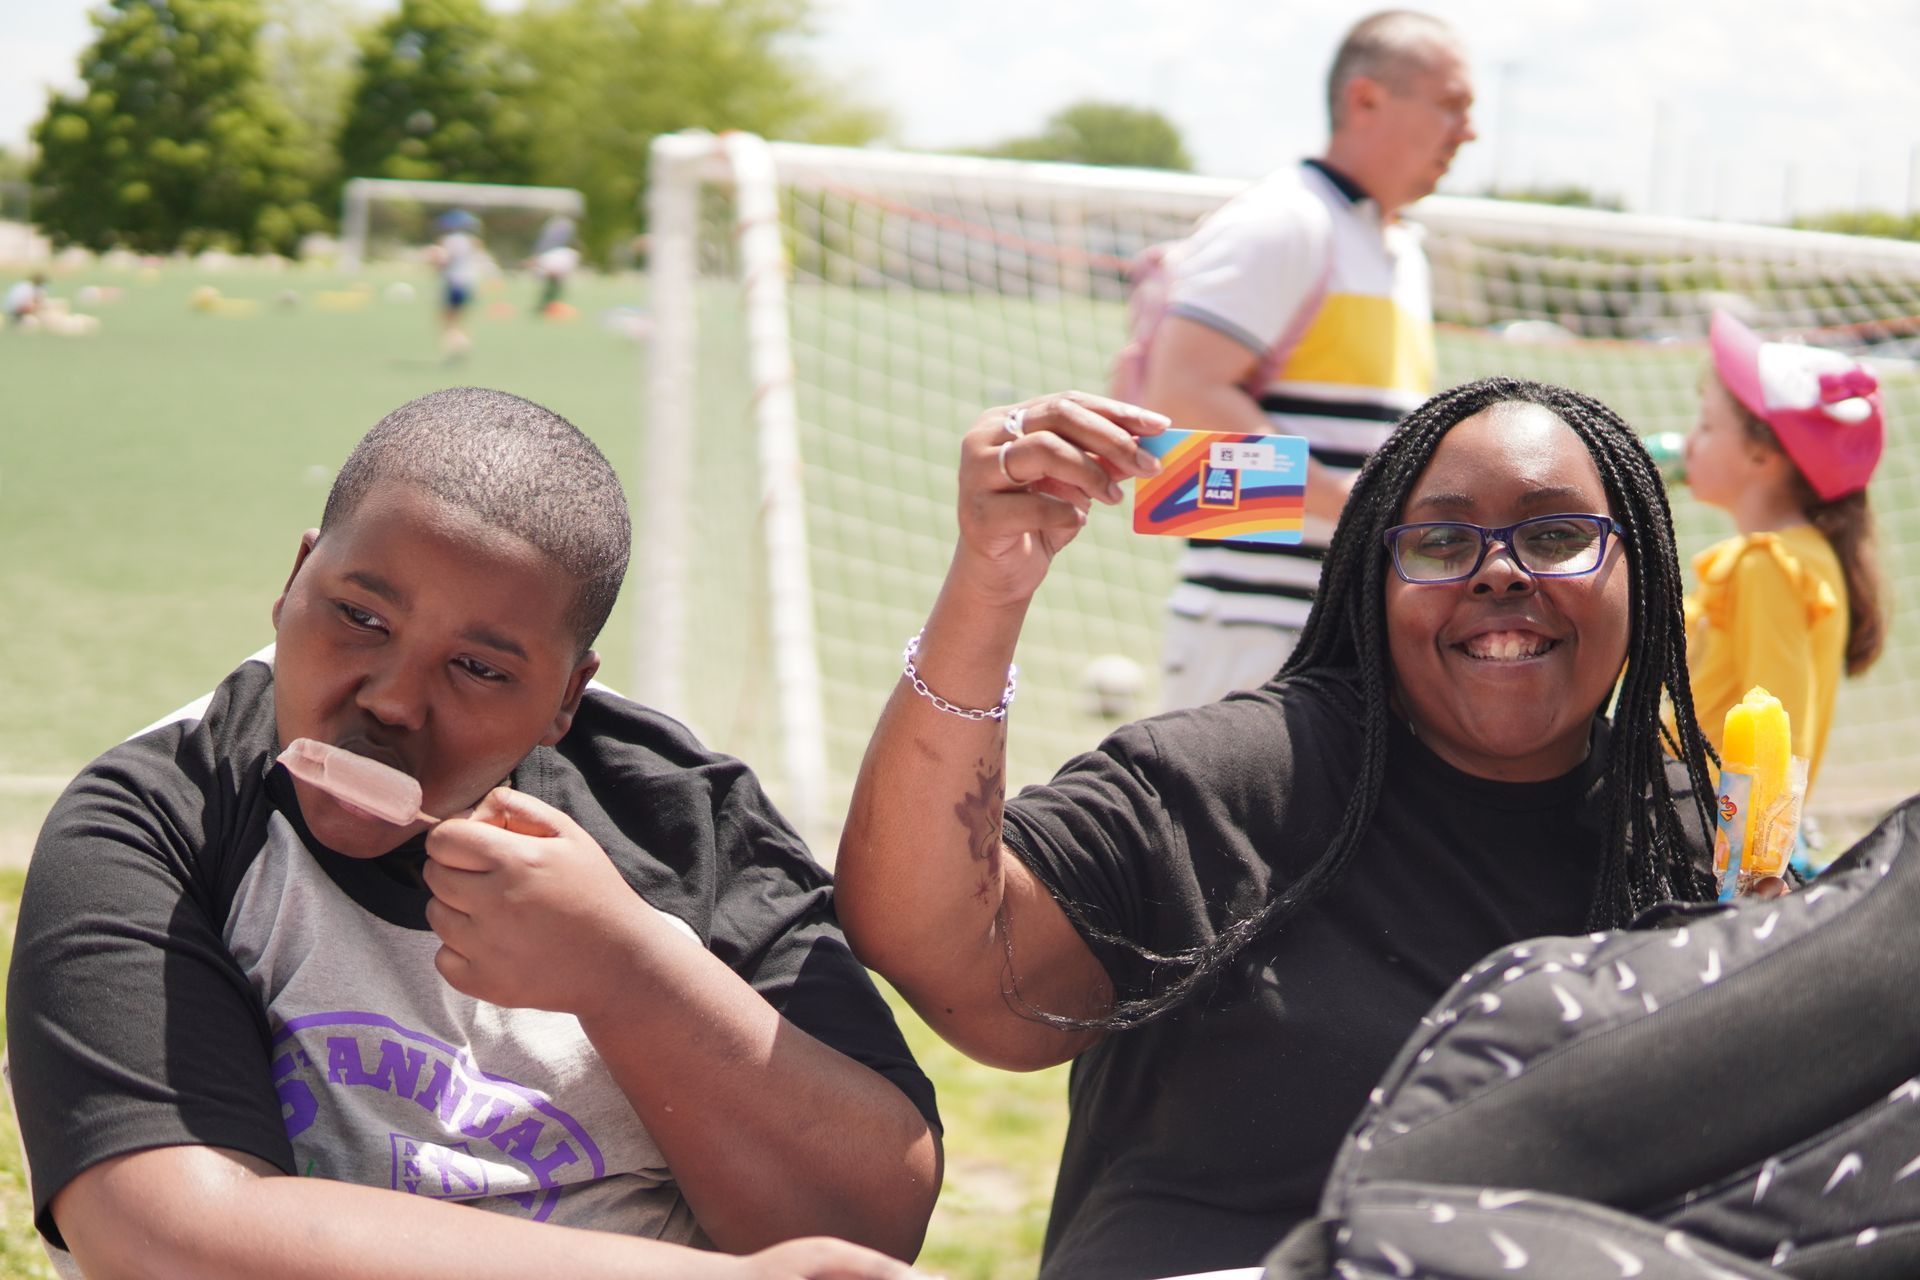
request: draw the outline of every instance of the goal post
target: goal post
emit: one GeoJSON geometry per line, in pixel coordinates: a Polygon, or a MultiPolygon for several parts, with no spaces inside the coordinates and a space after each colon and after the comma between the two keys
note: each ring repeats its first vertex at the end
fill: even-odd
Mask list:
{"type": "Polygon", "coordinates": [[[741,283],[740,299],[755,429],[725,464],[713,464],[714,487],[751,488],[759,538],[753,547],[767,571],[757,579],[767,595],[765,652],[774,671],[771,730],[777,737],[787,815],[808,836],[817,835],[829,821],[827,757],[819,740],[824,720],[814,616],[777,182],[767,145],[749,134],[720,137],[667,135],[654,143],[649,203],[651,294],[655,312],[650,430],[643,456],[649,477],[638,575],[645,626],[634,666],[639,697],[664,709],[687,709],[695,614],[688,598],[692,546],[703,536],[691,520],[708,485],[696,471],[693,354],[698,332],[695,301],[700,228],[697,185],[710,167],[733,187],[733,230],[741,283]],[[751,482],[739,474],[738,464],[751,455],[751,482]]]}
{"type": "MultiPolygon", "coordinates": [[[[867,737],[899,673],[900,648],[930,610],[954,540],[953,481],[959,435],[984,408],[1067,387],[1101,389],[1125,331],[1126,266],[1142,247],[1176,237],[1246,183],[1191,175],[803,145],[692,133],[655,141],[649,200],[655,338],[639,502],[640,696],[692,722],[715,745],[761,764],[779,801],[817,837],[842,815],[867,737]]],[[[1920,447],[1920,377],[1920,246],[1828,234],[1433,196],[1412,210],[1432,262],[1441,386],[1504,372],[1570,385],[1604,399],[1643,432],[1685,430],[1694,418],[1710,311],[1730,305],[1762,331],[1788,332],[1874,359],[1886,389],[1891,442],[1872,489],[1894,614],[1891,647],[1867,678],[1845,682],[1813,810],[1850,829],[1916,788],[1920,769],[1920,447]]],[[[1100,511],[1054,565],[1020,640],[1021,689],[1010,737],[1009,786],[1041,779],[1120,720],[1157,710],[1161,628],[1177,545],[1128,533],[1125,512],[1100,511]]],[[[1732,529],[1680,491],[1672,493],[1684,558],[1732,529]]]]}
{"type": "Polygon", "coordinates": [[[494,218],[482,217],[491,232],[500,215],[512,215],[513,226],[501,228],[531,246],[540,222],[555,215],[581,219],[586,208],[583,194],[570,188],[357,177],[345,182],[342,192],[339,249],[340,267],[347,271],[359,270],[372,251],[388,240],[415,246],[430,238],[433,217],[454,209],[489,212],[494,218]],[[383,237],[375,225],[377,210],[388,209],[396,215],[393,229],[383,237]]]}

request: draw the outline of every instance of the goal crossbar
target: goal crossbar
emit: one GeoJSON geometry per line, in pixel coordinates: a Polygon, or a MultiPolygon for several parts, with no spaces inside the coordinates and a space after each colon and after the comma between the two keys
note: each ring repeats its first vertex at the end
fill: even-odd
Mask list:
{"type": "Polygon", "coordinates": [[[369,210],[378,200],[411,201],[453,207],[490,208],[527,208],[578,218],[584,215],[585,195],[573,188],[358,177],[345,182],[342,192],[340,255],[343,270],[357,270],[364,260],[369,230],[369,210]]]}

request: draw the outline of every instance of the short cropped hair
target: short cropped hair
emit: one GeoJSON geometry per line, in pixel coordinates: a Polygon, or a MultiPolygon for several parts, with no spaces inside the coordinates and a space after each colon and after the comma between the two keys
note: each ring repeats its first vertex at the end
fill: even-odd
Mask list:
{"type": "Polygon", "coordinates": [[[1413,75],[1428,65],[1436,50],[1458,48],[1458,37],[1444,21],[1423,13],[1407,10],[1385,10],[1362,19],[1349,30],[1337,53],[1328,74],[1327,91],[1330,126],[1337,131],[1343,122],[1343,99],[1345,87],[1357,76],[1375,80],[1396,93],[1405,92],[1413,75]]]}
{"type": "Polygon", "coordinates": [[[322,515],[320,535],[351,516],[374,485],[394,481],[416,485],[497,530],[514,535],[550,557],[577,582],[577,591],[566,620],[583,655],[601,630],[618,595],[630,554],[630,516],[620,482],[601,451],[570,422],[540,405],[504,392],[461,386],[425,395],[389,413],[357,443],[335,478],[322,515]]]}

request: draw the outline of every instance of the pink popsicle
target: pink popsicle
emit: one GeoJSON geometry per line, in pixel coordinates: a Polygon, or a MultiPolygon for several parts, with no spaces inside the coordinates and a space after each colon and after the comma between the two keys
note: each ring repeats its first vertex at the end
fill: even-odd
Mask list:
{"type": "Polygon", "coordinates": [[[423,792],[417,780],[401,771],[374,760],[314,739],[295,738],[277,758],[295,777],[317,787],[337,799],[365,811],[393,825],[407,826],[419,819],[434,820],[420,812],[423,792]]]}

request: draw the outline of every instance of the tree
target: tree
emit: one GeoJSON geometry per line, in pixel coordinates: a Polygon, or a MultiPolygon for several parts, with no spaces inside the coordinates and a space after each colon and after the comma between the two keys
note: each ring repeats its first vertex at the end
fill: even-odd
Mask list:
{"type": "Polygon", "coordinates": [[[1065,107],[1048,118],[1038,136],[1011,139],[981,150],[978,154],[1017,159],[1191,171],[1193,165],[1176,126],[1158,110],[1094,101],[1082,101],[1065,107]]]}
{"type": "Polygon", "coordinates": [[[583,190],[589,208],[581,233],[588,252],[603,258],[639,224],[637,201],[644,186],[650,140],[659,133],[699,127],[715,131],[737,129],[790,140],[860,145],[884,132],[885,118],[818,75],[793,50],[794,37],[806,34],[808,0],[532,0],[514,28],[513,42],[539,91],[527,99],[537,132],[536,181],[583,190]]]}
{"type": "Polygon", "coordinates": [[[39,155],[32,169],[35,221],[57,242],[104,248],[119,244],[151,252],[218,244],[247,248],[289,250],[302,233],[325,222],[309,199],[311,158],[295,146],[293,121],[260,80],[254,44],[261,20],[257,0],[114,0],[91,17],[98,34],[81,58],[82,90],[53,98],[34,132],[39,155]]]}
{"type": "Polygon", "coordinates": [[[365,25],[353,0],[263,0],[265,20],[257,43],[263,78],[296,122],[298,145],[314,159],[316,184],[331,189],[335,184],[337,159],[334,148],[354,84],[359,41],[357,34],[365,25]]]}
{"type": "Polygon", "coordinates": [[[349,101],[337,148],[342,175],[423,180],[523,183],[531,179],[530,126],[517,80],[498,35],[496,22],[478,0],[401,0],[399,10],[370,33],[361,46],[357,84],[349,101]]]}
{"type": "Polygon", "coordinates": [[[0,145],[0,220],[26,220],[30,204],[28,176],[29,167],[25,158],[0,145]]]}

